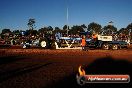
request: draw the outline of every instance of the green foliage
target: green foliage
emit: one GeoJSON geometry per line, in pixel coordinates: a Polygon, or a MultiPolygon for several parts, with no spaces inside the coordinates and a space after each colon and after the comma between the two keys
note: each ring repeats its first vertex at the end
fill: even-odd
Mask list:
{"type": "Polygon", "coordinates": [[[18,30],[14,30],[13,33],[16,34],[20,34],[20,31],[18,30]]]}
{"type": "Polygon", "coordinates": [[[52,30],[53,32],[53,28],[50,26],[46,27],[45,27],[38,30],[38,33],[46,34],[51,32],[52,30]]]}
{"type": "Polygon", "coordinates": [[[33,30],[35,26],[35,19],[29,19],[28,22],[28,24],[27,24],[29,28],[29,30],[33,30]]]}
{"type": "Polygon", "coordinates": [[[127,27],[127,29],[132,29],[132,23],[130,23],[127,27]]]}
{"type": "Polygon", "coordinates": [[[63,28],[63,30],[67,30],[67,25],[64,25],[63,28]]]}
{"type": "Polygon", "coordinates": [[[75,25],[77,26],[73,26],[69,31],[69,34],[75,34],[73,35],[78,34],[81,32],[84,32],[84,30],[82,26],[75,25]]]}
{"type": "Polygon", "coordinates": [[[11,33],[10,29],[3,29],[2,32],[2,34],[9,33],[11,33]]]}
{"type": "Polygon", "coordinates": [[[115,26],[111,25],[106,25],[108,26],[104,26],[103,31],[104,29],[105,34],[110,35],[116,32],[117,32],[117,28],[115,26]]]}
{"type": "Polygon", "coordinates": [[[86,28],[88,27],[84,24],[80,26],[85,29],[86,28]]]}
{"type": "Polygon", "coordinates": [[[129,32],[129,34],[128,34],[131,41],[132,41],[132,23],[130,23],[127,27],[127,28],[129,32]]]}
{"type": "Polygon", "coordinates": [[[49,31],[53,31],[53,28],[50,26],[48,26],[47,29],[49,31]]]}
{"type": "Polygon", "coordinates": [[[61,34],[62,30],[58,27],[55,27],[55,30],[53,32],[54,34],[58,32],[60,32],[61,34]]]}
{"type": "MultiPolygon", "coordinates": [[[[100,34],[103,30],[103,34],[110,35],[114,33],[116,33],[120,34],[120,33],[131,36],[132,34],[132,23],[128,24],[129,25],[125,28],[121,28],[118,32],[116,27],[111,24],[114,22],[110,21],[112,22],[108,22],[110,23],[102,28],[102,26],[100,24],[93,22],[89,24],[88,23],[88,28],[85,24],[79,25],[73,25],[70,29],[68,25],[68,34],[71,35],[69,34],[75,35],[81,33],[79,32],[84,32],[86,30],[91,31],[91,33],[96,33],[100,34]]],[[[61,34],[67,35],[67,25],[64,25],[62,31],[59,27],[55,27],[55,30],[53,30],[52,26],[45,27],[41,28],[38,30],[34,30],[35,28],[35,19],[29,19],[28,22],[29,30],[26,30],[26,34],[27,36],[30,35],[45,34],[54,34],[58,32],[63,33],[61,34]]],[[[12,32],[9,30],[11,29],[3,29],[1,35],[7,33],[7,34],[12,32]]],[[[16,34],[20,34],[21,31],[17,30],[15,30],[11,33],[16,34]]]]}
{"type": "Polygon", "coordinates": [[[121,28],[118,32],[119,35],[121,33],[127,35],[129,34],[129,30],[125,28],[121,28]]]}
{"type": "Polygon", "coordinates": [[[88,31],[91,31],[93,33],[99,33],[103,30],[101,30],[102,26],[100,24],[93,22],[89,24],[88,27],[88,31]]]}

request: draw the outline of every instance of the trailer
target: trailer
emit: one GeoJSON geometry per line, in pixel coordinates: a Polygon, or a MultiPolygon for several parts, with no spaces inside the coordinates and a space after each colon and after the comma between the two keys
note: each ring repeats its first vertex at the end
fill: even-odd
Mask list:
{"type": "Polygon", "coordinates": [[[86,48],[90,48],[88,49],[92,48],[97,49],[97,48],[107,50],[111,49],[116,50],[124,48],[127,48],[128,47],[128,43],[124,41],[119,41],[121,40],[117,41],[119,40],[115,41],[113,41],[112,36],[106,36],[98,35],[97,40],[93,39],[89,40],[91,41],[86,41],[86,48]]]}

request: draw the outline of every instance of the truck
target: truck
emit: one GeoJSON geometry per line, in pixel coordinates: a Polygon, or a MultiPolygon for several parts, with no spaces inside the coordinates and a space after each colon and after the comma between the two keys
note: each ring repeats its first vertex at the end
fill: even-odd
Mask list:
{"type": "Polygon", "coordinates": [[[97,48],[107,50],[111,49],[116,50],[124,48],[127,48],[128,47],[128,43],[124,41],[117,40],[113,40],[112,37],[113,36],[106,36],[98,35],[97,40],[93,39],[89,39],[91,40],[89,41],[86,40],[86,48],[90,48],[88,49],[92,48],[97,49],[97,48]]]}

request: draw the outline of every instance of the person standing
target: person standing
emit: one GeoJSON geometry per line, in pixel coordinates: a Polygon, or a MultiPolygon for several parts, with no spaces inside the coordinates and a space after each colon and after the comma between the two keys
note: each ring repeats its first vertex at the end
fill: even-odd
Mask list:
{"type": "Polygon", "coordinates": [[[82,41],[81,46],[82,44],[82,50],[86,51],[84,50],[86,50],[85,45],[86,47],[86,40],[85,36],[82,36],[82,41]]]}

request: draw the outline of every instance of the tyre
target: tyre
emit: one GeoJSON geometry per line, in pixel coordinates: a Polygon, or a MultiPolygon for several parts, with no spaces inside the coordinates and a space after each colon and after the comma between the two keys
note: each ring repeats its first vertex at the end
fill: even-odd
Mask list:
{"type": "Polygon", "coordinates": [[[47,42],[45,41],[41,41],[40,44],[41,47],[43,48],[47,48],[47,42]]]}
{"type": "Polygon", "coordinates": [[[118,46],[119,45],[115,44],[113,45],[112,46],[113,51],[114,50],[118,50],[118,46]]]}
{"type": "Polygon", "coordinates": [[[47,38],[43,38],[45,39],[41,39],[39,42],[39,46],[40,44],[41,48],[48,49],[50,49],[51,45],[51,41],[47,38]]]}
{"type": "Polygon", "coordinates": [[[109,49],[109,45],[107,44],[103,44],[102,47],[102,49],[107,50],[109,49]]]}

